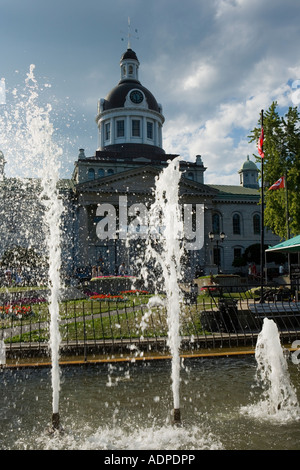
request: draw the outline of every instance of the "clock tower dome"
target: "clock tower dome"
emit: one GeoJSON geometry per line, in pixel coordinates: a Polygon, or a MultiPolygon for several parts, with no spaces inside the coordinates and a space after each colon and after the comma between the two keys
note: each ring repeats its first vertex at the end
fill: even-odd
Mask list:
{"type": "Polygon", "coordinates": [[[147,154],[151,153],[152,157],[156,155],[160,155],[165,153],[162,147],[162,128],[164,121],[164,117],[162,113],[162,106],[158,104],[152,93],[139,82],[139,66],[140,64],[135,52],[129,47],[120,59],[120,70],[121,74],[119,83],[111,90],[105,98],[98,101],[98,111],[96,120],[99,131],[99,136],[98,151],[121,152],[124,156],[132,159],[134,154],[147,154]]]}

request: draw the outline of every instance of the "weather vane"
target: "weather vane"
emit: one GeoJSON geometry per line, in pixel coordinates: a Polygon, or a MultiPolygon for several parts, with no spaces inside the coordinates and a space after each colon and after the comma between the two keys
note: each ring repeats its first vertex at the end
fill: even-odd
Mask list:
{"type": "MultiPolygon", "coordinates": [[[[134,39],[139,39],[139,37],[137,36],[133,36],[131,30],[131,24],[130,17],[128,17],[128,28],[127,37],[128,43],[127,48],[130,49],[131,49],[131,38],[134,37],[134,39]]],[[[138,31],[136,28],[134,31],[135,34],[139,32],[138,31]]],[[[124,38],[122,38],[122,41],[124,41],[124,38]]]]}

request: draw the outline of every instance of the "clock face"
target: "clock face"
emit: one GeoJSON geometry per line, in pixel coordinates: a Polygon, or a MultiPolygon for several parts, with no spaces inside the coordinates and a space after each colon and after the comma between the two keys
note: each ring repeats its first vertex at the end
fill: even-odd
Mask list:
{"type": "Polygon", "coordinates": [[[143,100],[143,94],[138,90],[133,90],[130,94],[130,98],[133,103],[138,104],[142,102],[143,100]]]}

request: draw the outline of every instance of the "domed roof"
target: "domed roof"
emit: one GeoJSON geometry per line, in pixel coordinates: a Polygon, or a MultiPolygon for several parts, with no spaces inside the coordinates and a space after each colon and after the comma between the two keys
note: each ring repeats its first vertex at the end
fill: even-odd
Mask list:
{"type": "Polygon", "coordinates": [[[146,88],[141,85],[139,81],[131,80],[121,80],[117,86],[112,89],[106,97],[104,103],[103,109],[107,110],[124,107],[126,97],[130,91],[130,90],[137,89],[141,90],[145,96],[149,109],[155,111],[160,112],[159,106],[155,98],[151,92],[146,88]]]}
{"type": "Polygon", "coordinates": [[[251,170],[258,171],[256,164],[249,159],[249,156],[247,156],[247,159],[243,164],[240,170],[241,171],[247,170],[251,170]]]}
{"type": "Polygon", "coordinates": [[[133,59],[137,61],[138,61],[138,59],[136,54],[133,50],[129,48],[129,49],[126,50],[123,54],[121,58],[121,61],[127,59],[133,59]]]}
{"type": "Polygon", "coordinates": [[[143,87],[138,79],[138,72],[139,62],[136,53],[129,47],[123,54],[120,61],[121,71],[121,79],[117,85],[107,95],[103,103],[103,111],[124,107],[126,99],[131,90],[136,89],[142,91],[147,102],[148,109],[158,112],[162,112],[154,96],[147,88],[143,87]],[[131,61],[133,60],[137,62],[137,66],[131,69],[130,73],[126,65],[131,68],[131,61]]]}

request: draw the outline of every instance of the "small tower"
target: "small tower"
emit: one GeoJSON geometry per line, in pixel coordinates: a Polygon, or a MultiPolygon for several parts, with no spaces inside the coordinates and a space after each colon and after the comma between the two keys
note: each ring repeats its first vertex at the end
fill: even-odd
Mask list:
{"type": "Polygon", "coordinates": [[[121,73],[121,81],[124,80],[133,80],[139,82],[138,77],[138,72],[140,63],[139,62],[135,52],[131,49],[127,49],[127,50],[122,56],[120,61],[121,73]]]}
{"type": "Polygon", "coordinates": [[[240,174],[240,185],[247,188],[258,189],[259,189],[258,178],[258,169],[255,163],[250,160],[248,155],[246,160],[243,164],[238,173],[240,174]]]}
{"type": "Polygon", "coordinates": [[[151,92],[141,84],[138,78],[140,64],[136,54],[130,47],[122,55],[120,61],[120,68],[121,75],[119,83],[109,92],[105,99],[98,100],[98,112],[96,120],[99,131],[98,151],[114,151],[122,152],[124,158],[132,157],[132,154],[138,155],[142,152],[150,152],[156,155],[160,155],[165,153],[162,147],[162,129],[164,121],[164,117],[162,113],[162,107],[151,92]]]}

